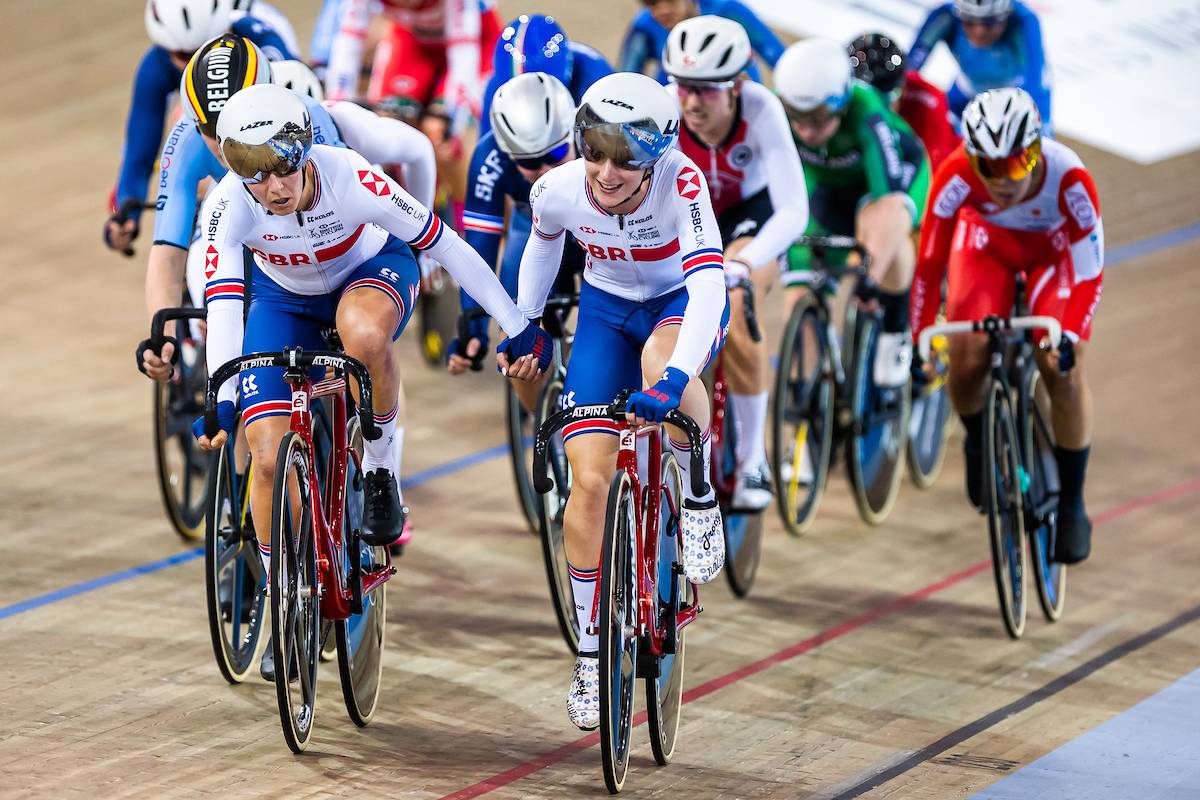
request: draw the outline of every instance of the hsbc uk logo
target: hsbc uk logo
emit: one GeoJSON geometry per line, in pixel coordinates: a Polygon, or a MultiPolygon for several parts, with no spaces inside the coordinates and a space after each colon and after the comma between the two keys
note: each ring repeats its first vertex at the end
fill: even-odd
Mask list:
{"type": "Polygon", "coordinates": [[[209,245],[206,252],[205,261],[205,272],[206,278],[211,280],[217,270],[219,255],[218,251],[213,245],[209,245]]]}
{"type": "Polygon", "coordinates": [[[694,200],[699,194],[701,190],[700,179],[698,173],[693,169],[689,167],[685,167],[678,175],[676,181],[678,194],[688,200],[694,200]]]}
{"type": "Polygon", "coordinates": [[[370,170],[358,170],[357,175],[360,182],[363,186],[377,196],[382,197],[386,197],[390,195],[390,189],[385,179],[370,170]]]}

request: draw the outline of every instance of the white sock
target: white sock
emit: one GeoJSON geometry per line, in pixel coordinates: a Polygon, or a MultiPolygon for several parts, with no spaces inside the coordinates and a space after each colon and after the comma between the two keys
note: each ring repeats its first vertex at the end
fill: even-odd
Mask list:
{"type": "Polygon", "coordinates": [[[382,468],[395,475],[395,471],[399,458],[395,455],[396,425],[397,410],[398,406],[394,405],[386,414],[376,414],[374,418],[376,423],[382,429],[382,436],[374,441],[364,440],[365,450],[363,468],[366,473],[382,468]]]}
{"type": "Polygon", "coordinates": [[[736,458],[739,465],[756,465],[766,462],[765,435],[765,428],[768,400],[768,391],[751,395],[729,394],[738,426],[738,437],[736,443],[736,458]]]}
{"type": "Polygon", "coordinates": [[[259,553],[264,569],[264,574],[268,576],[267,584],[270,584],[270,562],[271,550],[270,545],[259,541],[258,544],[259,553]]]}
{"type": "Polygon", "coordinates": [[[395,450],[394,473],[397,479],[397,484],[399,499],[403,505],[403,493],[400,481],[402,462],[402,455],[405,429],[403,425],[397,425],[395,428],[393,449],[395,450]]]}
{"type": "Polygon", "coordinates": [[[599,569],[583,570],[568,564],[572,590],[580,632],[579,653],[595,654],[599,648],[598,631],[594,629],[590,632],[592,609],[595,598],[596,582],[599,569]]]}
{"type": "MultiPolygon", "coordinates": [[[[691,449],[687,441],[680,442],[668,435],[668,442],[674,453],[681,469],[683,484],[683,491],[685,498],[698,502],[708,502],[715,498],[715,492],[709,480],[709,492],[704,497],[695,497],[691,488],[690,473],[691,449]]],[[[703,472],[707,482],[711,475],[711,428],[704,430],[702,435],[703,447],[703,472]]]]}

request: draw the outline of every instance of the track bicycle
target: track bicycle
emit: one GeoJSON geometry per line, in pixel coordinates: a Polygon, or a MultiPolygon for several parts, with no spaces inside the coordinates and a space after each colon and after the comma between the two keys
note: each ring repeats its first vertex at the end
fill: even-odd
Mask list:
{"type": "MultiPolygon", "coordinates": [[[[602,550],[591,624],[599,627],[600,729],[603,773],[608,790],[614,794],[622,790],[627,774],[634,714],[635,680],[644,679],[652,753],[659,766],[669,763],[676,746],[682,694],[685,653],[684,630],[701,612],[696,586],[685,579],[680,557],[682,550],[680,524],[683,496],[682,473],[670,448],[663,448],[661,426],[648,426],[635,430],[626,423],[625,407],[632,390],[623,390],[611,404],[581,405],[558,411],[539,427],[534,444],[535,486],[540,493],[551,489],[547,457],[552,437],[569,422],[585,419],[609,419],[617,423],[619,440],[616,468],[609,488],[602,550]]],[[[693,491],[698,497],[707,494],[700,426],[681,412],[673,409],[664,420],[684,431],[691,447],[690,470],[693,491]]]]}

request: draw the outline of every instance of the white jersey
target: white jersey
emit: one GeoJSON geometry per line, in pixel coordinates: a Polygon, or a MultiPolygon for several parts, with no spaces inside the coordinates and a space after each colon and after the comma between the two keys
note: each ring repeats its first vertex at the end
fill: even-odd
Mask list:
{"type": "Polygon", "coordinates": [[[476,299],[510,336],[520,332],[527,324],[489,267],[462,239],[390,178],[373,168],[362,156],[352,150],[313,145],[309,160],[315,190],[310,208],[283,216],[272,214],[257,202],[236,174],[229,172],[206,198],[199,220],[205,255],[206,295],[209,311],[208,365],[210,372],[240,354],[244,292],[242,246],[250,249],[260,270],[280,287],[300,295],[322,295],[338,290],[357,267],[380,252],[390,234],[427,253],[446,267],[467,293],[476,299]]]}
{"type": "Polygon", "coordinates": [[[614,216],[595,202],[585,175],[586,162],[579,158],[553,169],[535,183],[530,193],[533,227],[520,264],[518,303],[524,317],[539,317],[560,263],[566,230],[586,252],[585,282],[604,292],[639,304],[687,286],[689,301],[676,350],[668,364],[694,375],[706,360],[726,304],[722,243],[705,179],[694,163],[678,150],[668,150],[654,168],[641,203],[631,213],[614,216]]]}

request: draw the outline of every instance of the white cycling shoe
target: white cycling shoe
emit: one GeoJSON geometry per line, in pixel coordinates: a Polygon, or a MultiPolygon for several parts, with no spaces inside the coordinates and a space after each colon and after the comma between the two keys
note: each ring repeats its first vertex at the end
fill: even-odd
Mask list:
{"type": "Polygon", "coordinates": [[[731,507],[738,510],[761,511],[771,504],[773,494],[771,488],[769,468],[765,461],[755,465],[751,464],[743,466],[738,472],[731,502],[731,507]]]}
{"type": "Polygon", "coordinates": [[[600,717],[599,694],[599,657],[577,656],[572,679],[567,698],[567,709],[570,722],[583,731],[595,730],[599,725],[600,717]]]}
{"type": "Polygon", "coordinates": [[[707,503],[698,503],[689,499],[684,501],[680,521],[683,551],[681,555],[685,575],[689,581],[697,584],[708,583],[720,573],[725,561],[725,547],[722,516],[716,498],[707,503]]]}
{"type": "Polygon", "coordinates": [[[875,357],[873,367],[873,379],[876,386],[883,388],[896,388],[904,385],[909,380],[912,357],[912,343],[910,334],[901,333],[880,333],[877,339],[875,357]]]}

